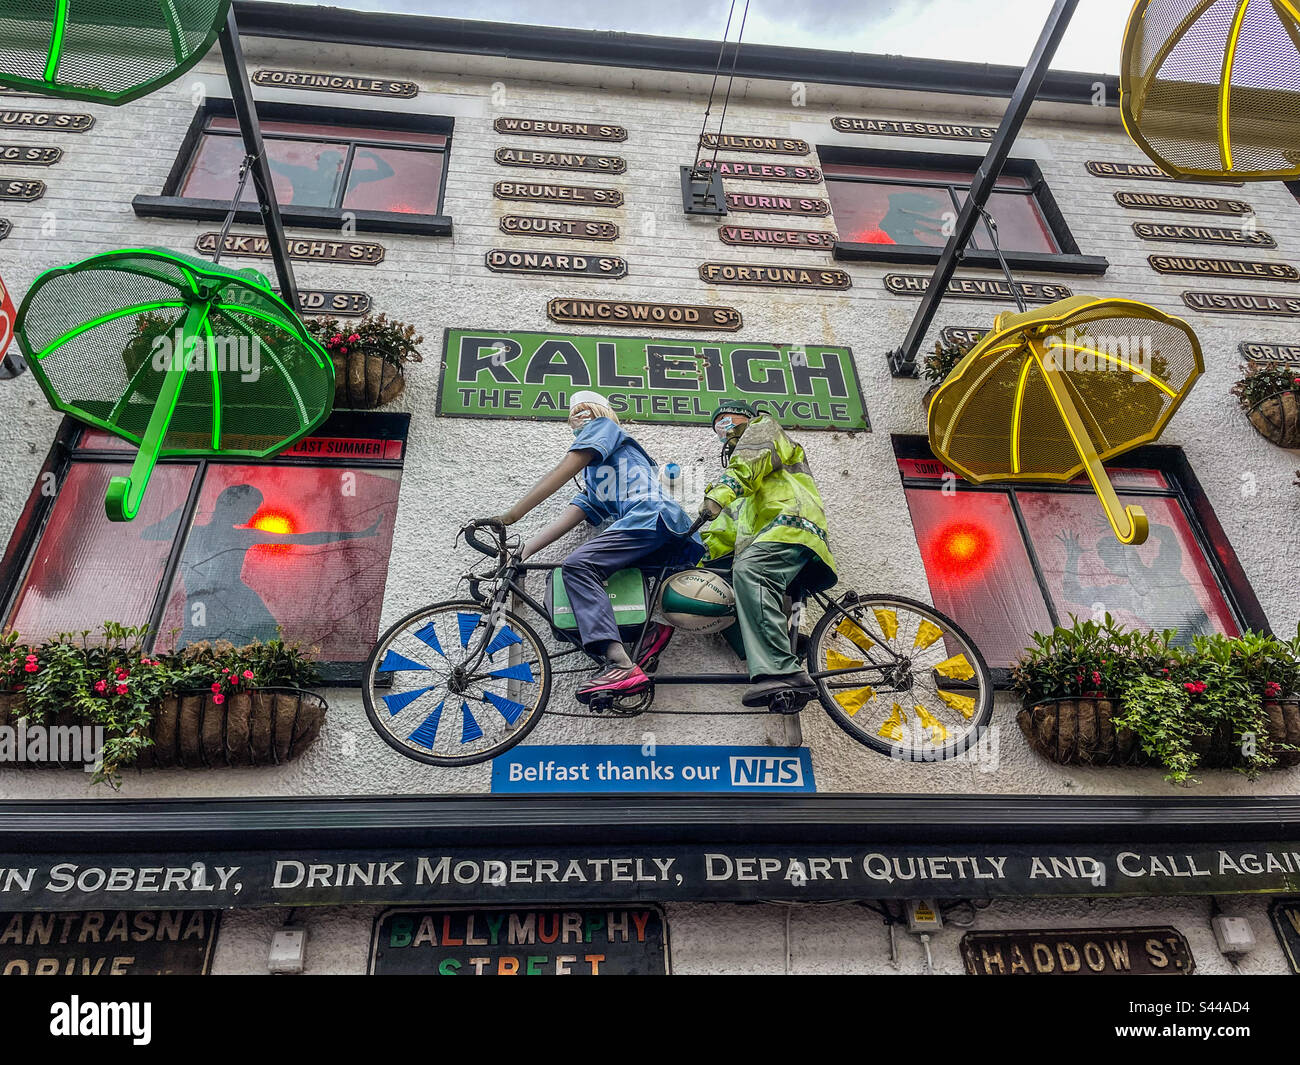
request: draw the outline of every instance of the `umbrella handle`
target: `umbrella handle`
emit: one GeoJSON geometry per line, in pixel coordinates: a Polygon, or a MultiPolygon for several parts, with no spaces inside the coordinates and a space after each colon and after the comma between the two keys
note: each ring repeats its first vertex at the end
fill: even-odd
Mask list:
{"type": "Polygon", "coordinates": [[[1149,531],[1149,523],[1142,506],[1122,504],[1098,456],[1071,394],[1064,376],[1051,359],[1045,358],[1040,344],[1031,338],[1029,344],[1071,438],[1117,538],[1123,544],[1136,546],[1146,542],[1149,531]]]}
{"type": "Polygon", "coordinates": [[[132,520],[137,514],[172,418],[187,374],[187,360],[188,338],[200,335],[209,313],[209,304],[203,303],[190,306],[181,329],[182,341],[180,351],[173,351],[159,392],[129,474],[111,477],[106,493],[105,508],[109,521],[120,522],[132,520]]]}

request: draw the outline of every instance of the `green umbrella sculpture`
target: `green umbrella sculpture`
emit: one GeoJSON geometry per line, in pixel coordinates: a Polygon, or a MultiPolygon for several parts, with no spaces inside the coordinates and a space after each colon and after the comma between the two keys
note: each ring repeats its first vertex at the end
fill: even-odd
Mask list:
{"type": "Polygon", "coordinates": [[[192,68],[209,51],[227,17],[231,0],[0,0],[0,85],[49,96],[118,105],[148,94],[192,68]]]}
{"type": "Polygon", "coordinates": [[[316,428],[331,412],[334,389],[334,364],[293,311],[272,290],[267,279],[255,270],[232,270],[192,257],[162,250],[118,250],[47,271],[36,280],[20,306],[15,331],[21,349],[52,407],[139,446],[129,476],[112,477],[105,500],[109,519],[126,522],[136,515],[156,459],[166,456],[269,456],[316,428]]]}

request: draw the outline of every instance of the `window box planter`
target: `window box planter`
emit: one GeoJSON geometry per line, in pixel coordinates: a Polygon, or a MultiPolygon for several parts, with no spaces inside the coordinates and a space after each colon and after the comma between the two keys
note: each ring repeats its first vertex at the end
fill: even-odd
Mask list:
{"type": "MultiPolygon", "coordinates": [[[[163,699],[150,722],[153,746],[146,748],[136,763],[135,768],[215,768],[229,766],[277,765],[295,759],[317,736],[329,706],[319,694],[293,687],[267,687],[231,694],[218,704],[209,690],[179,692],[163,699]]],[[[0,726],[15,726],[25,710],[22,693],[0,692],[0,726]]],[[[53,726],[81,726],[94,724],[68,711],[57,715],[47,723],[53,726]]],[[[0,763],[4,765],[61,768],[82,768],[81,763],[50,762],[0,763]]]]}
{"type": "Polygon", "coordinates": [[[402,393],[405,385],[405,363],[423,361],[417,346],[425,339],[417,335],[414,327],[379,314],[349,322],[329,317],[306,319],[307,327],[329,354],[335,365],[335,409],[372,409],[385,405],[402,393]]]}
{"type": "Polygon", "coordinates": [[[1288,448],[1300,448],[1300,395],[1295,391],[1284,391],[1266,397],[1248,410],[1247,415],[1252,425],[1263,437],[1279,447],[1288,448]]]}
{"type": "Polygon", "coordinates": [[[346,355],[332,354],[335,370],[336,389],[334,405],[336,409],[372,409],[383,406],[395,399],[404,390],[405,380],[403,368],[380,356],[361,352],[350,352],[346,355]]]}
{"type": "MultiPolygon", "coordinates": [[[[1030,746],[1043,757],[1062,765],[1111,766],[1153,766],[1159,763],[1144,753],[1135,735],[1128,729],[1115,727],[1112,720],[1119,710],[1118,702],[1109,699],[1089,697],[1047,700],[1022,708],[1016,720],[1030,746]]],[[[1192,745],[1203,768],[1235,768],[1242,765],[1240,739],[1222,726],[1209,735],[1194,737],[1192,745]]],[[[1268,737],[1273,743],[1300,746],[1300,699],[1269,700],[1265,698],[1264,707],[1268,722],[1268,737]]],[[[1279,750],[1273,769],[1300,766],[1300,751],[1279,750]]]]}

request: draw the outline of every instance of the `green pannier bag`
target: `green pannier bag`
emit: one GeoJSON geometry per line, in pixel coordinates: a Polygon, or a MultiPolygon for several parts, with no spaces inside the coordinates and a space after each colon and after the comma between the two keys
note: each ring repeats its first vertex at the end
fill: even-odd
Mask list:
{"type": "MultiPolygon", "coordinates": [[[[644,624],[648,616],[646,579],[642,571],[635,568],[626,568],[616,572],[604,583],[614,611],[616,622],[620,628],[634,628],[644,624]]],[[[551,571],[547,581],[547,605],[553,627],[562,631],[576,631],[577,623],[564,584],[561,570],[557,568],[551,571]]]]}

